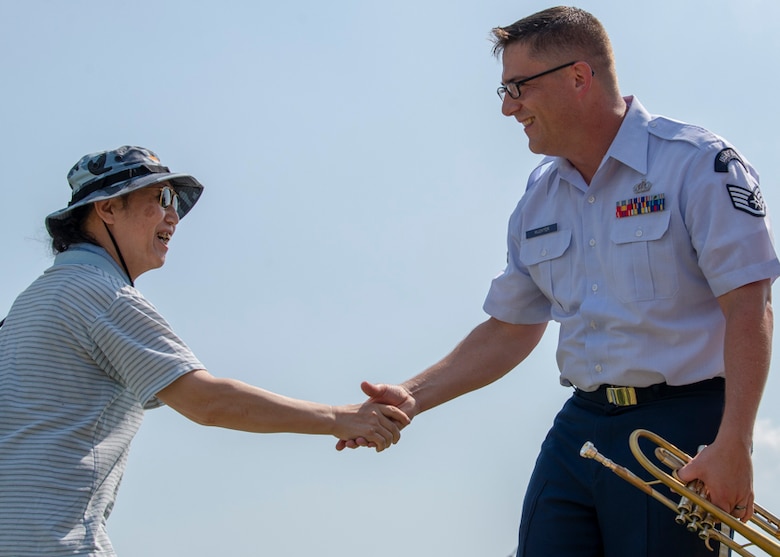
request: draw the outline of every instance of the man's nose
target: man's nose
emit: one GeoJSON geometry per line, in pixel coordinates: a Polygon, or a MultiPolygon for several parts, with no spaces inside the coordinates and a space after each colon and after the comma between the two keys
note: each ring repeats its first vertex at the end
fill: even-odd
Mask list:
{"type": "Polygon", "coordinates": [[[508,117],[516,113],[522,105],[522,104],[519,98],[517,99],[512,98],[509,94],[506,94],[503,99],[501,108],[502,114],[508,117]]]}

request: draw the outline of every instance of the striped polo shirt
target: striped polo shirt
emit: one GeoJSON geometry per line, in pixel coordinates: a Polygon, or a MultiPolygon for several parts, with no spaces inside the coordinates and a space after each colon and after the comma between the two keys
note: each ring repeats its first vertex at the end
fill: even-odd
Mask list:
{"type": "Polygon", "coordinates": [[[144,410],[162,405],[155,394],[186,373],[204,367],[156,310],[132,285],[104,249],[82,243],[56,256],[54,263],[16,299],[0,332],[0,556],[115,555],[105,528],[126,463],[130,443],[141,423],[144,410]]]}

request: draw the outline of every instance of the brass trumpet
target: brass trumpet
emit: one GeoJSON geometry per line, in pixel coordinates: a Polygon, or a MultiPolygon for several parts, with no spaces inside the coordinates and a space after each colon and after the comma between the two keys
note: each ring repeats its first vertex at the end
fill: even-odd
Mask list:
{"type": "Polygon", "coordinates": [[[629,441],[631,451],[642,466],[658,480],[646,482],[627,469],[615,463],[597,451],[592,442],[586,442],[580,451],[581,457],[594,459],[619,476],[677,513],[676,522],[699,536],[711,551],[711,539],[719,542],[744,557],[757,557],[747,549],[754,546],[774,557],[780,557],[780,519],[754,503],[754,515],[746,524],[713,504],[702,494],[704,485],[698,479],[687,485],[678,480],[675,472],[691,460],[690,456],[656,434],[643,429],[636,429],[631,435],[629,441]],[[672,470],[671,474],[661,469],[644,454],[639,446],[639,440],[642,436],[656,444],[655,455],[656,459],[672,470]],[[681,496],[680,502],[675,502],[650,486],[662,483],[681,496]],[[741,544],[714,526],[721,522],[746,539],[747,543],[741,544]]]}

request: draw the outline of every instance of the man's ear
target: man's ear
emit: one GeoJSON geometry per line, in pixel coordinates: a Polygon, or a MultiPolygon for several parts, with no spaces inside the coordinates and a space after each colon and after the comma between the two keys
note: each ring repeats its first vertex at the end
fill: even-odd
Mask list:
{"type": "Polygon", "coordinates": [[[578,62],[574,65],[575,75],[575,85],[579,93],[586,93],[590,88],[592,84],[594,75],[595,75],[590,65],[584,62],[578,62]]]}

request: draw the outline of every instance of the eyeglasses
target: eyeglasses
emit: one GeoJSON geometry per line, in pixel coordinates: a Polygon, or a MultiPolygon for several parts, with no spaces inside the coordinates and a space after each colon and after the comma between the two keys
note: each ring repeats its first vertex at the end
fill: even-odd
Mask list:
{"type": "Polygon", "coordinates": [[[558,66],[540,73],[524,79],[507,83],[497,88],[497,93],[502,102],[507,93],[512,99],[518,99],[521,95],[520,87],[530,81],[565,68],[573,65],[577,63],[577,61],[573,61],[568,63],[558,66]]]}
{"type": "Polygon", "coordinates": [[[167,209],[171,204],[178,215],[179,209],[179,196],[173,188],[169,186],[164,186],[160,192],[159,203],[162,208],[167,209]]]}

